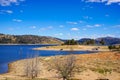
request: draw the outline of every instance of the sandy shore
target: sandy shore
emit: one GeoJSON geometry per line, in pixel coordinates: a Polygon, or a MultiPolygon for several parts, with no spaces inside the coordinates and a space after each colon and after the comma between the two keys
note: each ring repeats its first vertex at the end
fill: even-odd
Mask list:
{"type": "MultiPolygon", "coordinates": [[[[120,80],[120,53],[118,52],[97,52],[99,53],[87,54],[82,54],[74,55],[76,58],[76,62],[77,66],[79,66],[81,70],[81,72],[76,72],[73,78],[75,79],[82,80],[95,80],[99,78],[103,78],[104,77],[110,80],[120,80]],[[100,71],[97,71],[103,69],[106,68],[112,70],[111,74],[109,74],[109,73],[105,75],[98,72],[100,71]]],[[[0,80],[6,80],[7,77],[7,80],[24,80],[28,78],[26,77],[25,76],[25,68],[24,70],[25,66],[25,62],[26,63],[28,59],[26,60],[27,59],[23,60],[22,60],[14,62],[10,64],[9,65],[9,72],[5,74],[0,75],[0,80]]],[[[54,69],[50,65],[50,64],[54,64],[54,62],[55,56],[50,56],[52,57],[39,57],[40,64],[39,65],[40,72],[38,76],[38,78],[42,78],[50,80],[62,80],[58,78],[57,79],[57,75],[58,75],[54,69]]],[[[57,58],[61,59],[65,57],[63,56],[56,56],[56,58],[57,58]]],[[[31,58],[30,60],[32,60],[31,58]]]]}
{"type": "Polygon", "coordinates": [[[72,50],[79,51],[109,51],[108,47],[106,46],[92,46],[78,45],[60,45],[62,46],[59,45],[57,46],[51,46],[45,47],[35,48],[32,49],[36,50],[53,50],[60,51],[58,50],[68,51],[72,50]]]}

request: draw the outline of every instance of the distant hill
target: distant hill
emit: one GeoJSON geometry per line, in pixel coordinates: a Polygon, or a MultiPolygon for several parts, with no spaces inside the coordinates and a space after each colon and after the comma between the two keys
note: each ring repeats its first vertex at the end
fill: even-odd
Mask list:
{"type": "Polygon", "coordinates": [[[64,42],[56,38],[44,36],[28,35],[10,35],[0,34],[0,43],[3,44],[61,44],[64,42]]]}
{"type": "MultiPolygon", "coordinates": [[[[45,36],[30,35],[12,35],[0,34],[0,44],[61,44],[67,41],[68,40],[65,40],[57,38],[45,36]]],[[[105,45],[107,45],[120,44],[120,38],[108,37],[100,37],[102,38],[93,39],[95,40],[95,44],[99,44],[97,45],[101,44],[99,43],[102,39],[105,43],[105,45]]],[[[83,42],[90,40],[94,40],[90,38],[83,38],[79,40],[76,41],[79,43],[85,43],[83,42]]]]}
{"type": "Polygon", "coordinates": [[[105,45],[111,45],[116,44],[120,44],[120,38],[108,37],[103,37],[101,38],[97,38],[96,41],[104,40],[103,41],[105,42],[105,45]]]}
{"type": "Polygon", "coordinates": [[[82,43],[89,40],[93,40],[90,38],[83,38],[77,41],[80,43],[82,43]]]}
{"type": "MultiPolygon", "coordinates": [[[[108,37],[102,37],[100,38],[94,39],[96,44],[101,44],[99,43],[102,39],[105,43],[105,45],[111,45],[116,44],[120,44],[120,38],[108,37]]],[[[77,41],[80,43],[82,43],[89,40],[93,40],[90,38],[83,38],[77,41]]]]}

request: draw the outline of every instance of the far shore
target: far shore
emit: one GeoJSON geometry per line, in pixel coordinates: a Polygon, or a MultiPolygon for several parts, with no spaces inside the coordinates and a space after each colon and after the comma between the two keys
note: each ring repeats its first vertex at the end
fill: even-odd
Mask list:
{"type": "Polygon", "coordinates": [[[59,45],[57,44],[0,44],[1,45],[59,45]]]}
{"type": "Polygon", "coordinates": [[[45,47],[33,48],[33,50],[48,50],[61,51],[68,51],[72,50],[77,51],[109,51],[108,47],[106,46],[95,46],[81,45],[58,45],[56,46],[49,46],[45,47]]]}

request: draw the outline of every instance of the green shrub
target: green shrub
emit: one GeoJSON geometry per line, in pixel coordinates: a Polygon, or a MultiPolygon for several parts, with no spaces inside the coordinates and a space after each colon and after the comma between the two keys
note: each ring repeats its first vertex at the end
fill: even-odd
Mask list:
{"type": "Polygon", "coordinates": [[[92,71],[98,72],[98,73],[106,75],[107,73],[111,74],[112,70],[113,69],[102,68],[98,68],[96,69],[92,69],[92,71]]]}

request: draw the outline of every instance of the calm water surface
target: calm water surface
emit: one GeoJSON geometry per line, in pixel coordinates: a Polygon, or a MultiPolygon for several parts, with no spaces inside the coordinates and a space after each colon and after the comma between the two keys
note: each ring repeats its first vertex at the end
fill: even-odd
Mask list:
{"type": "MultiPolygon", "coordinates": [[[[49,46],[51,45],[0,45],[0,74],[5,73],[8,71],[8,63],[18,60],[27,58],[27,55],[30,54],[35,54],[36,53],[40,55],[38,56],[50,56],[61,55],[65,55],[71,53],[68,51],[48,51],[42,50],[40,51],[32,50],[32,48],[40,47],[49,46]]],[[[89,53],[91,52],[85,51],[74,51],[73,54],[80,54],[89,53]]]]}

